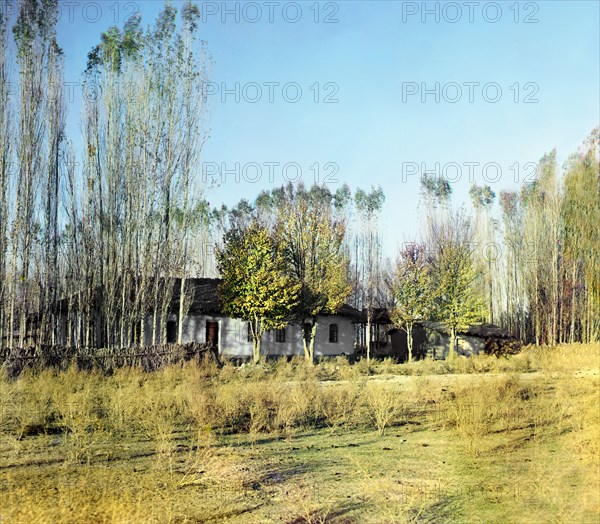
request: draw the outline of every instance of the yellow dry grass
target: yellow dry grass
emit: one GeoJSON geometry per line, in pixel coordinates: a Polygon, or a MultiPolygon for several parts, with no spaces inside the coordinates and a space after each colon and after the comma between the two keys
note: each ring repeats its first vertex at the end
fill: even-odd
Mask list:
{"type": "Polygon", "coordinates": [[[481,357],[445,362],[421,361],[402,366],[388,362],[351,366],[339,359],[312,367],[297,360],[255,367],[190,363],[147,374],[137,370],[120,370],[111,376],[76,371],[25,374],[15,381],[0,379],[0,522],[276,522],[301,523],[334,522],[594,522],[600,518],[599,482],[600,450],[599,364],[600,344],[547,348],[527,347],[522,354],[504,359],[481,357]]]}

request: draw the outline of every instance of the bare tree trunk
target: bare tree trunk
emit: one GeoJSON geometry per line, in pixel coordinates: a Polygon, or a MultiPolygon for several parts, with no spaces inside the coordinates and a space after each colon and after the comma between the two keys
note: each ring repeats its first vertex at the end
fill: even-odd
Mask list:
{"type": "Polygon", "coordinates": [[[370,309],[369,308],[367,315],[367,322],[366,345],[366,350],[367,362],[370,362],[371,352],[372,325],[372,313],[370,309]]]}
{"type": "Polygon", "coordinates": [[[10,337],[6,342],[10,344],[12,337],[12,324],[8,323],[6,319],[11,317],[7,309],[7,302],[9,298],[9,288],[7,280],[8,229],[7,225],[10,214],[8,196],[10,170],[12,121],[9,72],[9,65],[7,61],[7,40],[6,36],[7,22],[6,16],[0,12],[0,349],[4,344],[5,336],[10,337]]]}
{"type": "Polygon", "coordinates": [[[313,320],[311,331],[309,349],[309,358],[311,364],[315,364],[315,342],[317,331],[317,317],[314,317],[313,320]]]}
{"type": "Polygon", "coordinates": [[[456,355],[456,329],[455,327],[451,327],[450,332],[450,344],[448,358],[450,360],[454,359],[456,355]]]}
{"type": "Polygon", "coordinates": [[[407,341],[408,355],[408,362],[412,362],[413,358],[413,330],[414,324],[410,323],[409,322],[406,326],[407,341]]]}

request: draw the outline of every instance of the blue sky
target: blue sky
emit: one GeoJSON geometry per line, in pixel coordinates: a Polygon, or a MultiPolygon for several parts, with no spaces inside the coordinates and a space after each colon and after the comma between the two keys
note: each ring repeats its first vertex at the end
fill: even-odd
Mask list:
{"type": "MultiPolygon", "coordinates": [[[[234,204],[241,198],[253,199],[260,190],[285,183],[284,174],[295,177],[295,168],[283,173],[283,164],[298,163],[303,180],[309,185],[315,178],[315,163],[319,163],[321,181],[328,179],[332,190],[347,182],[352,188],[381,185],[387,197],[382,219],[387,255],[394,255],[396,244],[416,236],[418,229],[419,174],[439,168],[454,181],[454,205],[459,205],[468,193],[470,173],[479,184],[489,182],[494,191],[513,187],[533,170],[527,163],[537,161],[544,152],[556,147],[563,161],[600,121],[600,1],[480,2],[471,9],[466,2],[321,2],[317,13],[315,2],[279,2],[275,5],[262,2],[198,2],[205,16],[200,30],[213,59],[210,90],[220,89],[211,99],[210,139],[204,150],[204,162],[224,163],[231,169],[254,162],[263,167],[259,182],[236,182],[232,174],[207,196],[212,203],[234,204]],[[233,91],[239,84],[240,102],[231,93],[221,100],[222,86],[233,91]],[[265,162],[279,162],[271,182],[265,162]],[[251,83],[260,85],[263,97],[255,104],[248,101],[258,94],[251,83]],[[273,103],[269,102],[268,82],[275,82],[273,103]],[[297,96],[295,83],[303,90],[296,104],[290,101],[297,96]],[[338,102],[324,104],[325,95],[338,102]],[[422,101],[423,87],[431,92],[422,101]]],[[[163,2],[156,0],[89,2],[83,0],[63,4],[58,38],[66,53],[66,81],[78,82],[89,50],[110,25],[122,25],[127,14],[138,8],[146,24],[152,23],[163,2]]],[[[71,137],[79,133],[79,96],[70,106],[69,124],[71,137]]]]}

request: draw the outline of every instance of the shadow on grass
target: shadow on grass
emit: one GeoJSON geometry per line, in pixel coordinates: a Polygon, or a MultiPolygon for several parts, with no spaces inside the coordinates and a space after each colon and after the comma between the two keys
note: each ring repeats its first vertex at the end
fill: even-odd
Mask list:
{"type": "Polygon", "coordinates": [[[427,505],[408,509],[405,519],[408,522],[412,522],[422,524],[439,524],[461,522],[463,521],[459,519],[460,511],[462,507],[460,499],[457,495],[448,494],[442,496],[437,500],[427,505]]]}
{"type": "Polygon", "coordinates": [[[232,518],[251,513],[257,510],[265,505],[265,503],[260,503],[252,506],[236,509],[226,510],[217,512],[209,517],[200,519],[196,522],[209,523],[220,523],[232,518]]]}
{"type": "Polygon", "coordinates": [[[344,502],[330,509],[310,511],[308,514],[294,517],[284,521],[287,524],[346,524],[358,524],[362,521],[356,517],[349,516],[349,513],[360,509],[362,505],[355,502],[344,502]]]}

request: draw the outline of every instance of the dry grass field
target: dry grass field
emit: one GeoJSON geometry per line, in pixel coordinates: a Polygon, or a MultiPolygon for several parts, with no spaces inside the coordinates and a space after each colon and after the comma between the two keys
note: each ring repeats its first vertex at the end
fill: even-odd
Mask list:
{"type": "Polygon", "coordinates": [[[146,374],[136,370],[120,370],[109,376],[78,371],[27,373],[16,380],[0,379],[0,522],[44,523],[71,522],[392,523],[414,522],[517,523],[592,523],[600,520],[600,417],[599,378],[600,344],[529,348],[508,359],[483,356],[446,362],[423,361],[404,365],[382,362],[368,366],[364,361],[352,366],[339,359],[311,367],[299,362],[277,362],[258,367],[226,365],[220,369],[210,362],[192,363],[146,374]]]}

